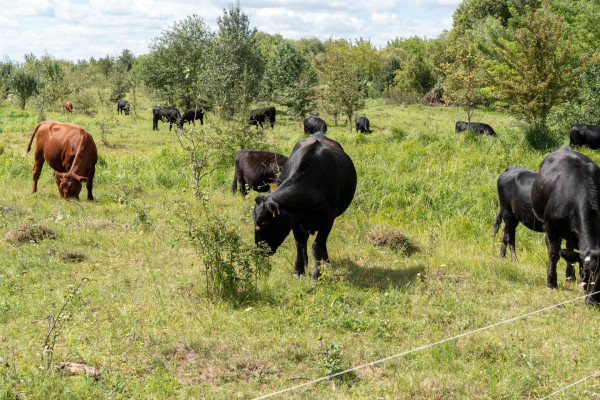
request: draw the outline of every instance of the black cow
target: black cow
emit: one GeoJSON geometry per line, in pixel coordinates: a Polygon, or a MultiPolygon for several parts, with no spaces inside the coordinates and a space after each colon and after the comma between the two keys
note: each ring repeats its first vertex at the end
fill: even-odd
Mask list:
{"type": "MultiPolygon", "coordinates": [[[[544,232],[543,222],[538,219],[534,214],[531,200],[531,188],[537,173],[525,168],[510,166],[501,174],[498,180],[497,185],[500,208],[494,226],[494,235],[496,235],[503,220],[505,225],[504,225],[500,257],[505,257],[507,244],[509,246],[512,258],[517,260],[515,248],[516,227],[520,222],[528,228],[536,232],[544,232]]],[[[561,250],[561,256],[567,260],[567,265],[566,274],[567,280],[575,279],[575,273],[572,263],[579,262],[580,274],[582,273],[582,266],[579,254],[570,249],[566,250],[561,250]]]]}
{"type": "Polygon", "coordinates": [[[280,184],[272,193],[256,196],[253,217],[255,225],[255,243],[259,245],[264,242],[274,254],[292,229],[295,238],[297,253],[294,272],[297,276],[305,273],[305,267],[308,263],[307,242],[310,234],[318,233],[312,248],[315,261],[311,278],[316,279],[320,276],[319,263],[329,261],[326,242],[336,217],[342,214],[352,202],[357,182],[356,170],[351,159],[344,151],[340,144],[318,132],[310,137],[300,140],[295,146],[279,177],[280,184]]]}
{"type": "Polygon", "coordinates": [[[158,130],[158,121],[160,120],[164,122],[169,122],[170,126],[169,130],[171,131],[173,124],[178,124],[181,119],[181,116],[179,110],[173,107],[165,107],[153,106],[153,130],[158,130]]]}
{"type": "Polygon", "coordinates": [[[309,115],[305,117],[303,122],[304,126],[304,134],[313,134],[317,132],[326,133],[327,131],[327,125],[325,121],[318,117],[313,115],[309,115]]]}
{"type": "MultiPolygon", "coordinates": [[[[547,287],[557,288],[556,264],[560,256],[560,248],[563,238],[567,243],[567,249],[579,248],[583,264],[583,272],[582,281],[587,283],[586,290],[600,290],[600,274],[598,270],[600,255],[600,168],[586,156],[572,150],[567,146],[563,146],[547,156],[540,165],[540,169],[532,184],[531,197],[534,213],[539,220],[543,221],[548,252],[547,287]],[[593,279],[594,285],[589,284],[593,279]]],[[[600,301],[600,293],[586,298],[587,302],[596,303],[600,301]]]]}
{"type": "Polygon", "coordinates": [[[370,134],[371,133],[369,120],[367,117],[361,116],[357,116],[355,120],[355,125],[358,132],[370,134]]]}
{"type": "Polygon", "coordinates": [[[573,124],[570,129],[569,135],[570,137],[570,146],[586,146],[594,150],[599,149],[600,147],[600,125],[573,124]]]}
{"type": "Polygon", "coordinates": [[[130,107],[129,102],[125,100],[119,99],[117,103],[117,111],[119,115],[123,113],[124,111],[125,115],[129,115],[130,113],[130,107]]]}
{"type": "Polygon", "coordinates": [[[276,121],[276,111],[275,107],[265,107],[259,108],[251,111],[250,122],[251,125],[256,125],[257,129],[259,124],[262,129],[263,125],[266,121],[270,122],[271,128],[273,128],[276,121]]]}
{"type": "Polygon", "coordinates": [[[239,181],[241,195],[246,196],[249,188],[259,192],[264,192],[269,191],[270,185],[275,183],[288,157],[273,152],[257,151],[244,149],[237,152],[235,159],[235,173],[231,189],[232,194],[234,195],[239,181]]]}
{"type": "Polygon", "coordinates": [[[463,131],[471,131],[480,134],[497,135],[493,129],[490,125],[482,123],[473,122],[469,123],[464,121],[457,121],[455,127],[455,132],[457,133],[463,131]]]}
{"type": "Polygon", "coordinates": [[[195,120],[200,120],[201,125],[203,125],[203,121],[204,115],[203,110],[200,108],[192,108],[187,110],[186,110],[179,122],[180,129],[181,128],[183,128],[183,124],[186,122],[190,123],[191,122],[195,125],[195,120]]]}

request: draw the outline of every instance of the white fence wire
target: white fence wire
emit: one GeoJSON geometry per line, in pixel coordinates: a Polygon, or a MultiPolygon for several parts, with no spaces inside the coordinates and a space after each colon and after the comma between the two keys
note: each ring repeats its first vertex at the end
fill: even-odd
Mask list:
{"type": "MultiPolygon", "coordinates": [[[[371,362],[353,367],[337,373],[329,375],[271,393],[254,398],[253,400],[260,400],[272,397],[304,387],[342,375],[394,359],[448,342],[483,331],[502,325],[529,317],[530,316],[580,300],[584,299],[600,292],[596,291],[585,295],[524,314],[473,330],[444,339],[393,355],[371,362]]],[[[582,380],[574,383],[569,386],[546,397],[544,399],[562,391],[571,386],[573,386],[590,378],[595,375],[592,375],[582,380]]]]}

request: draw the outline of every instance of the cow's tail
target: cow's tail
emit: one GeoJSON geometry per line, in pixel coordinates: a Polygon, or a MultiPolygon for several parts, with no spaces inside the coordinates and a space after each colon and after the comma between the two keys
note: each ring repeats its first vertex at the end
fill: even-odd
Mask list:
{"type": "Polygon", "coordinates": [[[28,144],[28,146],[26,152],[27,153],[31,152],[30,151],[33,140],[37,132],[40,127],[45,121],[43,121],[39,123],[35,128],[28,144]]]}
{"type": "Polygon", "coordinates": [[[493,236],[495,237],[497,234],[499,230],[500,226],[502,222],[502,215],[500,210],[496,218],[493,229],[493,236]]]}
{"type": "Polygon", "coordinates": [[[236,159],[235,164],[234,174],[233,181],[231,187],[231,193],[235,195],[235,193],[237,190],[237,184],[239,171],[238,167],[238,163],[236,159]]]}

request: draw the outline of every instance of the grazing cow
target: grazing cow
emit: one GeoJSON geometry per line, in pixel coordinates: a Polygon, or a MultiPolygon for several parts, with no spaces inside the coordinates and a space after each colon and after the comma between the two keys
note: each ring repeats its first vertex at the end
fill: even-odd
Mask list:
{"type": "Polygon", "coordinates": [[[355,120],[355,122],[356,130],[359,132],[369,134],[373,132],[370,129],[370,125],[369,120],[367,117],[361,116],[357,116],[355,120]]]}
{"type": "Polygon", "coordinates": [[[258,130],[258,126],[260,123],[260,127],[263,128],[263,124],[268,120],[270,123],[272,129],[276,121],[276,111],[275,107],[264,107],[262,108],[258,108],[251,111],[250,122],[251,125],[255,125],[258,130]]]}
{"type": "Polygon", "coordinates": [[[123,111],[126,114],[124,115],[129,115],[130,113],[130,107],[129,102],[125,100],[119,99],[117,103],[117,110],[118,114],[122,114],[123,111]]]}
{"type": "Polygon", "coordinates": [[[170,132],[173,124],[178,124],[181,119],[180,113],[178,109],[173,107],[164,107],[154,106],[152,112],[153,110],[153,130],[158,130],[158,121],[160,120],[164,122],[169,122],[170,126],[169,127],[170,132]]]}
{"type": "Polygon", "coordinates": [[[310,137],[300,140],[295,146],[278,179],[280,185],[271,193],[256,196],[253,217],[255,225],[255,242],[257,246],[264,242],[274,254],[292,229],[295,240],[297,252],[294,274],[301,275],[305,273],[305,267],[308,263],[307,242],[310,234],[318,233],[312,248],[315,261],[311,278],[316,279],[320,276],[319,267],[320,263],[329,261],[326,242],[336,217],[340,216],[348,207],[352,201],[357,183],[357,174],[352,160],[344,151],[340,144],[318,132],[310,137]]]}
{"type": "MultiPolygon", "coordinates": [[[[507,244],[509,246],[512,258],[517,260],[515,248],[516,227],[520,222],[528,228],[536,232],[544,232],[543,222],[536,217],[533,211],[533,207],[531,201],[531,188],[537,173],[525,168],[510,166],[501,174],[498,180],[497,185],[500,208],[494,226],[494,235],[496,235],[503,220],[505,225],[504,225],[500,257],[505,257],[507,244]]],[[[578,254],[571,249],[561,250],[561,256],[567,260],[566,276],[567,280],[575,279],[575,273],[572,263],[578,262],[580,269],[580,276],[582,272],[582,265],[578,254]]]]}
{"type": "Polygon", "coordinates": [[[496,134],[491,126],[483,123],[479,123],[475,122],[470,123],[463,121],[457,121],[455,127],[455,132],[457,133],[463,131],[471,131],[480,134],[486,134],[494,136],[496,134]]]}
{"type": "Polygon", "coordinates": [[[600,148],[600,125],[573,124],[570,129],[569,135],[570,137],[570,146],[586,146],[591,149],[595,150],[600,148]]]}
{"type": "Polygon", "coordinates": [[[92,188],[97,160],[97,150],[92,136],[81,127],[73,124],[50,121],[43,121],[36,126],[27,147],[27,154],[30,150],[33,140],[37,132],[36,146],[34,154],[33,181],[32,192],[37,192],[37,184],[45,160],[54,171],[54,178],[59,190],[60,196],[64,198],[79,198],[79,194],[82,188],[82,183],[86,183],[88,200],[93,200],[92,188]]]}
{"type": "Polygon", "coordinates": [[[269,190],[270,184],[274,184],[282,168],[287,160],[287,157],[277,153],[271,152],[247,150],[245,149],[237,152],[235,159],[235,173],[231,189],[233,195],[237,189],[237,185],[239,182],[241,195],[246,196],[249,188],[259,192],[265,192],[269,190]]]}
{"type": "Polygon", "coordinates": [[[317,132],[320,132],[324,134],[327,132],[327,125],[325,121],[318,117],[313,115],[309,115],[305,117],[303,122],[304,126],[304,134],[313,134],[317,132]]]}
{"type": "MultiPolygon", "coordinates": [[[[567,146],[563,146],[547,156],[541,163],[539,172],[534,180],[531,191],[531,199],[535,216],[543,222],[548,253],[547,287],[557,288],[556,264],[560,256],[561,240],[566,239],[568,249],[580,248],[580,256],[583,261],[583,272],[582,281],[586,283],[586,290],[600,290],[600,274],[598,270],[600,254],[600,168],[586,156],[572,150],[567,146]],[[594,285],[589,284],[593,279],[594,285]]],[[[587,298],[587,302],[596,303],[600,301],[600,293],[587,298]]]]}
{"type": "Polygon", "coordinates": [[[203,110],[200,108],[193,108],[186,110],[179,122],[179,124],[180,128],[184,128],[183,127],[184,122],[188,122],[188,125],[191,121],[195,127],[195,120],[200,120],[201,125],[203,125],[203,116],[204,118],[203,110]]]}
{"type": "Polygon", "coordinates": [[[73,107],[71,102],[64,102],[63,105],[63,109],[69,112],[70,113],[72,113],[73,107]]]}

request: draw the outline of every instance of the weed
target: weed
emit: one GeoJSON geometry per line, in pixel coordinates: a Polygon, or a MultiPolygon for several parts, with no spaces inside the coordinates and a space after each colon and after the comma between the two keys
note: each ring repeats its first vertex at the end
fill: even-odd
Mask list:
{"type": "Polygon", "coordinates": [[[406,236],[396,229],[390,228],[375,228],[366,233],[366,241],[375,246],[385,246],[390,248],[395,251],[403,253],[409,256],[420,251],[419,247],[415,244],[406,236]]]}

